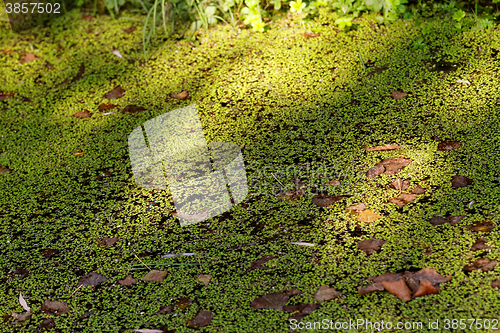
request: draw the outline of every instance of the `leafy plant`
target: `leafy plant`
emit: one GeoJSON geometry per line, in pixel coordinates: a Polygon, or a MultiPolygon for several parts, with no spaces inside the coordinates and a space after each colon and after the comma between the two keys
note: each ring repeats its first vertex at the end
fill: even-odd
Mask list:
{"type": "Polygon", "coordinates": [[[347,27],[351,26],[352,24],[353,17],[342,17],[335,20],[335,24],[337,24],[338,25],[340,30],[344,30],[347,27]]]}
{"type": "Polygon", "coordinates": [[[291,1],[290,4],[290,12],[294,12],[301,13],[302,11],[306,6],[306,4],[301,1],[303,0],[298,0],[296,1],[291,1]]]}
{"type": "Polygon", "coordinates": [[[462,28],[462,24],[459,22],[465,17],[466,13],[465,12],[461,10],[456,10],[458,11],[455,11],[452,18],[457,21],[454,25],[456,27],[454,28],[460,29],[462,28]]]}
{"type": "Polygon", "coordinates": [[[423,48],[427,47],[427,44],[425,44],[424,39],[421,37],[417,39],[417,40],[413,42],[412,46],[412,50],[425,49],[423,48]]]}
{"type": "Polygon", "coordinates": [[[258,0],[245,0],[246,7],[241,10],[241,14],[245,17],[244,24],[248,25],[249,23],[253,27],[253,31],[260,32],[264,31],[265,24],[262,20],[261,11],[258,0]]]}

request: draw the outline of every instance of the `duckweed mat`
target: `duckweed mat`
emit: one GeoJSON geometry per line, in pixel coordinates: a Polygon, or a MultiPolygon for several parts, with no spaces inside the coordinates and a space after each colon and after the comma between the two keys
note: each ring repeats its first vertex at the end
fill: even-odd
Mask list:
{"type": "Polygon", "coordinates": [[[16,34],[4,28],[0,33],[0,294],[1,332],[262,332],[341,331],[345,332],[400,331],[494,331],[500,328],[499,197],[500,142],[499,73],[500,36],[497,29],[458,31],[449,19],[400,20],[389,26],[380,26],[370,14],[356,19],[352,30],[338,31],[332,14],[323,11],[309,27],[285,18],[263,34],[221,25],[198,33],[194,42],[179,38],[154,38],[146,61],[142,50],[142,26],[136,22],[89,16],[75,10],[46,26],[16,34]],[[242,150],[249,192],[245,200],[224,214],[181,228],[169,189],[146,189],[135,186],[126,138],[134,129],[158,115],[192,104],[196,106],[207,142],[235,142],[242,150]]]}

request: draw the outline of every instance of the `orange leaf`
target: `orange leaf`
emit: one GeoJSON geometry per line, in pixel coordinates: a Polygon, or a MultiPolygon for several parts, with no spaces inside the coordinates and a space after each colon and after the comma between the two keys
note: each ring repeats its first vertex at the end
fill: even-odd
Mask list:
{"type": "Polygon", "coordinates": [[[75,153],[74,156],[78,156],[83,154],[86,152],[77,152],[79,153],[75,153]]]}
{"type": "Polygon", "coordinates": [[[365,210],[358,216],[357,221],[369,223],[375,221],[379,218],[380,218],[380,215],[377,214],[372,211],[367,209],[368,210],[365,210]]]}

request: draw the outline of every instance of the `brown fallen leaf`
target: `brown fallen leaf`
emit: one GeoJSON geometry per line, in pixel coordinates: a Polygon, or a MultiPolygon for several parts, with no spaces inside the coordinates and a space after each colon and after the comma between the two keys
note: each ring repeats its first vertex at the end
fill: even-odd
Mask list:
{"type": "Polygon", "coordinates": [[[488,242],[488,240],[484,238],[480,238],[474,243],[470,250],[472,251],[476,251],[486,249],[490,249],[491,247],[487,245],[486,246],[486,242],[488,242]]]}
{"type": "Polygon", "coordinates": [[[288,199],[294,201],[295,201],[301,198],[305,193],[306,192],[302,189],[294,191],[291,190],[288,190],[279,194],[278,193],[278,198],[284,199],[288,199]]]}
{"type": "Polygon", "coordinates": [[[451,281],[451,273],[449,277],[445,277],[438,273],[435,269],[431,268],[425,268],[415,273],[407,272],[405,272],[405,276],[408,277],[412,277],[415,281],[426,280],[434,284],[438,284],[445,283],[451,281]]]}
{"type": "Polygon", "coordinates": [[[170,94],[170,97],[176,99],[185,100],[190,98],[190,97],[189,93],[185,90],[184,90],[179,93],[174,93],[170,94]]]}
{"type": "Polygon", "coordinates": [[[121,285],[127,286],[132,285],[136,283],[136,279],[133,278],[132,275],[128,274],[126,278],[122,280],[118,280],[118,283],[121,285]]]}
{"type": "Polygon", "coordinates": [[[7,168],[6,166],[0,165],[0,175],[3,175],[11,172],[11,169],[7,168]]]}
{"type": "Polygon", "coordinates": [[[395,91],[394,90],[391,94],[392,97],[397,100],[404,98],[408,96],[408,94],[404,92],[395,91]]]}
{"type": "Polygon", "coordinates": [[[208,286],[210,281],[211,280],[213,276],[209,274],[200,274],[197,278],[196,276],[196,281],[202,283],[206,286],[208,286]]]}
{"type": "Polygon", "coordinates": [[[174,304],[175,307],[181,310],[187,309],[187,308],[191,307],[192,303],[193,302],[191,298],[187,297],[185,297],[180,299],[176,302],[174,304]]]}
{"type": "Polygon", "coordinates": [[[124,113],[129,114],[133,114],[145,111],[146,109],[143,107],[135,105],[128,105],[121,111],[124,113]]]}
{"type": "Polygon", "coordinates": [[[289,298],[289,294],[285,292],[277,292],[255,298],[252,302],[251,307],[258,309],[272,309],[283,310],[283,307],[287,302],[289,298]]]}
{"type": "Polygon", "coordinates": [[[116,236],[111,238],[107,237],[102,238],[98,243],[99,246],[102,247],[108,247],[113,245],[120,239],[116,236]]]}
{"type": "Polygon", "coordinates": [[[382,164],[378,163],[376,165],[372,167],[367,171],[366,176],[368,178],[372,178],[376,177],[385,172],[385,168],[382,164]]]}
{"type": "Polygon", "coordinates": [[[18,278],[22,280],[23,279],[29,275],[29,271],[24,267],[17,267],[12,271],[16,276],[17,274],[18,278]]]}
{"type": "Polygon", "coordinates": [[[337,186],[341,185],[340,181],[336,180],[332,180],[328,182],[327,185],[332,186],[337,186]]]}
{"type": "Polygon", "coordinates": [[[60,250],[56,249],[47,249],[43,251],[42,250],[42,255],[46,258],[50,258],[54,256],[59,254],[60,252],[60,250]]]}
{"type": "Polygon", "coordinates": [[[358,248],[363,251],[368,255],[370,255],[381,249],[381,248],[385,243],[385,241],[380,239],[372,238],[374,239],[369,239],[361,241],[357,243],[358,248]]]}
{"type": "Polygon", "coordinates": [[[132,27],[124,29],[124,32],[129,34],[136,30],[136,29],[135,27],[132,27]]]}
{"type": "Polygon", "coordinates": [[[413,194],[417,194],[418,195],[423,194],[427,191],[419,185],[417,185],[412,191],[413,194]]]}
{"type": "Polygon", "coordinates": [[[412,162],[412,160],[399,157],[397,158],[386,159],[380,162],[379,163],[385,167],[385,169],[384,174],[391,175],[397,174],[398,173],[408,165],[412,162]]]}
{"type": "Polygon", "coordinates": [[[382,281],[381,283],[383,287],[393,295],[397,297],[401,300],[407,302],[411,300],[411,292],[410,290],[403,279],[400,279],[396,281],[382,281]]]}
{"type": "Polygon", "coordinates": [[[458,188],[459,188],[474,184],[472,183],[474,182],[470,179],[463,176],[457,175],[452,178],[451,183],[453,187],[458,188]]]}
{"type": "Polygon", "coordinates": [[[381,216],[377,214],[372,211],[367,209],[362,212],[361,213],[357,218],[357,221],[361,222],[370,223],[380,218],[381,216]]]}
{"type": "Polygon", "coordinates": [[[360,213],[365,210],[366,210],[367,207],[366,206],[364,203],[360,203],[360,204],[353,205],[348,207],[347,210],[354,211],[352,212],[360,213]]]}
{"type": "Polygon", "coordinates": [[[82,79],[83,75],[85,71],[85,66],[83,62],[82,62],[80,66],[79,70],[76,75],[72,80],[71,82],[74,83],[81,79],[82,79]]]}
{"type": "Polygon", "coordinates": [[[489,259],[490,258],[480,258],[471,263],[471,265],[467,265],[462,269],[465,271],[472,271],[481,269],[484,272],[488,271],[493,270],[497,263],[497,261],[489,259]]]}
{"type": "Polygon", "coordinates": [[[427,295],[436,294],[439,292],[439,288],[435,288],[432,284],[432,283],[426,280],[420,280],[420,284],[418,289],[413,296],[414,298],[423,296],[427,295]]]}
{"type": "Polygon", "coordinates": [[[398,197],[390,199],[389,202],[393,203],[397,205],[401,208],[407,204],[412,202],[417,198],[417,194],[401,193],[398,197]]]}
{"type": "Polygon", "coordinates": [[[188,326],[195,327],[204,327],[208,325],[212,320],[213,319],[213,315],[211,311],[203,310],[196,314],[196,315],[193,319],[189,321],[188,326]]]}
{"type": "Polygon", "coordinates": [[[68,313],[70,309],[69,308],[66,302],[62,301],[53,301],[45,300],[41,307],[40,311],[43,313],[47,313],[55,315],[59,315],[68,313]]]}
{"type": "Polygon", "coordinates": [[[13,312],[9,315],[12,316],[15,320],[11,323],[14,325],[18,325],[16,324],[22,323],[31,319],[32,313],[33,315],[32,311],[26,311],[28,312],[18,313],[13,312]]]}
{"type": "Polygon", "coordinates": [[[118,85],[103,96],[103,98],[108,99],[115,99],[120,98],[124,96],[125,90],[122,89],[120,85],[118,85]]]}
{"type": "Polygon", "coordinates": [[[402,147],[396,144],[389,144],[387,145],[374,147],[372,148],[367,148],[367,146],[363,146],[366,151],[386,151],[399,149],[402,147]]]}
{"type": "Polygon", "coordinates": [[[450,222],[449,221],[447,218],[445,218],[440,216],[436,216],[432,218],[429,221],[433,226],[442,225],[450,222]]]}
{"type": "Polygon", "coordinates": [[[26,53],[23,59],[22,57],[19,61],[20,64],[23,64],[38,60],[40,58],[35,56],[34,54],[30,53],[26,53]]]}
{"type": "Polygon", "coordinates": [[[175,216],[187,220],[190,222],[200,222],[208,218],[208,210],[206,210],[202,212],[197,214],[188,214],[180,212],[175,212],[171,214],[175,216]]]}
{"type": "Polygon", "coordinates": [[[100,111],[112,109],[116,107],[118,107],[118,105],[110,104],[101,104],[98,106],[98,110],[100,111]]]}
{"type": "Polygon", "coordinates": [[[489,221],[482,221],[478,222],[474,223],[476,224],[466,226],[466,230],[472,230],[478,232],[490,232],[494,229],[496,225],[493,222],[489,221]]]}
{"type": "Polygon", "coordinates": [[[492,281],[491,286],[493,288],[500,288],[500,279],[495,279],[497,280],[492,281]]]}
{"type": "Polygon", "coordinates": [[[322,285],[316,292],[314,296],[316,301],[321,302],[319,303],[331,300],[341,295],[341,292],[338,291],[326,285],[322,285]]]}
{"type": "Polygon", "coordinates": [[[83,110],[85,111],[80,111],[74,114],[73,116],[81,119],[84,118],[88,118],[92,116],[92,113],[87,110],[83,110]]]}
{"type": "Polygon", "coordinates": [[[361,288],[359,288],[358,292],[361,296],[362,295],[372,292],[379,291],[383,291],[384,289],[382,282],[387,281],[397,281],[404,278],[403,274],[402,273],[398,273],[386,272],[381,275],[373,277],[368,278],[368,280],[372,282],[372,283],[368,285],[361,288]]]}
{"type": "Polygon", "coordinates": [[[163,315],[170,314],[173,310],[173,305],[168,305],[170,306],[164,306],[160,307],[159,311],[156,313],[154,314],[159,315],[163,315]]]}
{"type": "Polygon", "coordinates": [[[271,255],[266,255],[252,263],[250,269],[269,269],[269,268],[265,266],[261,266],[265,263],[275,258],[271,255]]]}
{"type": "Polygon", "coordinates": [[[315,195],[312,199],[312,203],[313,203],[320,207],[327,207],[333,204],[338,201],[339,201],[346,197],[342,195],[315,195]]]}
{"type": "Polygon", "coordinates": [[[43,322],[40,322],[39,327],[40,328],[50,329],[55,327],[55,322],[53,318],[46,318],[41,321],[43,322]]]}
{"type": "Polygon", "coordinates": [[[460,222],[464,217],[465,219],[465,216],[461,215],[457,215],[459,216],[452,216],[448,217],[448,218],[450,225],[455,225],[460,222]]]}
{"type": "Polygon", "coordinates": [[[91,272],[90,274],[80,277],[78,281],[78,285],[87,286],[96,286],[102,283],[107,281],[107,278],[103,275],[99,274],[95,272],[91,272]]]}
{"type": "Polygon", "coordinates": [[[154,282],[161,283],[168,273],[167,271],[151,270],[151,271],[141,278],[141,280],[145,281],[149,281],[154,282]]]}
{"type": "Polygon", "coordinates": [[[95,17],[92,15],[84,15],[86,16],[82,16],[81,19],[82,20],[89,21],[87,22],[93,21],[91,20],[95,17]]]}
{"type": "Polygon", "coordinates": [[[300,320],[311,313],[312,311],[316,310],[319,306],[319,304],[309,303],[300,303],[302,304],[294,305],[285,305],[283,308],[284,311],[289,312],[293,312],[292,316],[290,316],[290,319],[300,320]]]}
{"type": "Polygon", "coordinates": [[[2,101],[8,98],[9,97],[11,97],[15,95],[17,93],[13,92],[8,93],[4,92],[0,92],[0,101],[2,101]]]}
{"type": "Polygon", "coordinates": [[[303,33],[303,36],[306,38],[314,38],[320,36],[320,33],[316,33],[305,31],[307,32],[303,33]]]}
{"type": "Polygon", "coordinates": [[[75,156],[79,156],[84,154],[86,152],[78,152],[73,155],[75,156]]]}
{"type": "Polygon", "coordinates": [[[402,191],[406,190],[409,186],[409,181],[405,180],[404,182],[403,180],[398,178],[399,179],[394,180],[389,186],[397,190],[402,191]]]}
{"type": "Polygon", "coordinates": [[[459,148],[462,144],[461,142],[453,141],[441,141],[438,145],[437,151],[450,151],[459,148]]]}

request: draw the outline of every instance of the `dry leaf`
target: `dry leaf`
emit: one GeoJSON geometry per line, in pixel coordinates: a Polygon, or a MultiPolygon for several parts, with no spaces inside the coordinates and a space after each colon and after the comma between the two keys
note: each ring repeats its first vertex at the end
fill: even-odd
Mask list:
{"type": "Polygon", "coordinates": [[[341,295],[341,292],[338,291],[326,285],[322,285],[317,291],[314,296],[316,301],[321,302],[319,303],[323,302],[328,301],[337,297],[341,295]]]}
{"type": "Polygon", "coordinates": [[[403,274],[399,273],[395,273],[387,272],[375,277],[371,277],[367,280],[372,281],[372,283],[359,289],[358,292],[361,295],[376,291],[380,291],[384,290],[384,288],[382,284],[382,282],[387,281],[397,281],[401,279],[403,279],[403,274]]]}
{"type": "Polygon", "coordinates": [[[86,152],[77,152],[79,153],[75,153],[74,156],[78,156],[83,154],[86,152]]]}
{"type": "Polygon", "coordinates": [[[11,97],[15,95],[17,93],[13,92],[10,93],[0,92],[0,101],[2,101],[9,97],[11,97]]]}
{"type": "Polygon", "coordinates": [[[486,249],[490,249],[491,247],[487,245],[486,246],[486,242],[488,242],[488,240],[484,238],[480,238],[474,243],[470,250],[472,251],[476,251],[486,249]]]}
{"type": "Polygon", "coordinates": [[[55,327],[55,322],[53,318],[46,318],[39,324],[39,328],[41,328],[50,329],[55,327]]]}
{"type": "Polygon", "coordinates": [[[82,62],[80,66],[79,70],[74,78],[73,78],[71,82],[74,83],[81,79],[82,78],[85,71],[85,66],[83,62],[82,62]]]}
{"type": "Polygon", "coordinates": [[[78,285],[87,286],[96,286],[102,283],[107,281],[107,278],[103,275],[99,274],[95,272],[92,272],[89,274],[81,277],[78,281],[78,285]]]}
{"type": "Polygon", "coordinates": [[[320,207],[327,207],[338,201],[342,200],[346,196],[338,195],[315,195],[312,199],[312,203],[313,203],[320,207]]]}
{"type": "Polygon", "coordinates": [[[159,283],[162,282],[168,273],[169,272],[165,271],[151,270],[151,271],[141,278],[141,280],[146,281],[150,281],[159,283]]]}
{"type": "Polygon", "coordinates": [[[408,96],[408,94],[404,92],[395,91],[394,90],[391,94],[392,97],[397,100],[404,98],[408,96]]]}
{"type": "Polygon", "coordinates": [[[87,110],[83,110],[85,111],[80,111],[74,114],[73,116],[79,118],[88,118],[92,116],[92,113],[87,110]]]}
{"type": "Polygon", "coordinates": [[[21,291],[19,295],[19,300],[20,304],[24,310],[29,311],[27,312],[31,311],[31,310],[26,301],[22,295],[21,291]]]}
{"type": "Polygon", "coordinates": [[[372,178],[376,177],[385,172],[385,168],[383,164],[378,163],[367,171],[367,175],[366,173],[367,178],[372,178]]]}
{"type": "Polygon", "coordinates": [[[419,185],[417,185],[412,191],[413,194],[417,194],[418,195],[423,194],[427,191],[419,185]]]}
{"type": "Polygon", "coordinates": [[[206,286],[208,286],[209,283],[213,276],[209,274],[200,274],[196,279],[196,281],[202,283],[206,286]]]}
{"type": "Polygon", "coordinates": [[[112,53],[121,58],[123,58],[123,57],[119,51],[118,50],[114,50],[112,53]]]}
{"type": "Polygon", "coordinates": [[[443,217],[440,216],[436,216],[432,218],[429,221],[433,226],[442,225],[446,223],[449,223],[449,220],[443,217]]]}
{"type": "Polygon", "coordinates": [[[288,190],[282,193],[278,194],[278,198],[289,199],[293,201],[297,200],[305,194],[305,191],[302,189],[296,191],[288,190]]]}
{"type": "Polygon", "coordinates": [[[437,151],[450,151],[459,148],[462,144],[462,143],[455,141],[441,141],[438,145],[437,151]]]}
{"type": "Polygon", "coordinates": [[[271,255],[266,255],[252,263],[250,269],[269,269],[268,267],[262,266],[265,263],[275,258],[271,255]]]}
{"type": "Polygon", "coordinates": [[[121,111],[124,113],[129,114],[133,114],[145,111],[146,109],[143,107],[135,105],[128,105],[121,111]]]}
{"type": "Polygon", "coordinates": [[[1,165],[0,166],[0,175],[3,175],[8,173],[12,171],[11,170],[5,166],[1,165]]]}
{"type": "Polygon", "coordinates": [[[69,313],[69,308],[66,302],[62,301],[52,301],[46,300],[42,305],[40,311],[43,313],[48,313],[57,315],[69,313]]]}
{"type": "Polygon", "coordinates": [[[396,144],[389,144],[387,145],[374,147],[372,148],[367,148],[367,146],[363,146],[366,151],[386,151],[399,149],[402,147],[396,144]]]}
{"type": "Polygon", "coordinates": [[[108,99],[116,99],[124,96],[125,90],[122,89],[120,85],[119,85],[104,95],[103,98],[108,99]]]}
{"type": "Polygon", "coordinates": [[[459,216],[452,216],[448,217],[448,218],[450,225],[455,225],[460,222],[464,217],[465,219],[465,216],[461,215],[457,215],[459,216]]]}
{"type": "Polygon", "coordinates": [[[382,217],[372,211],[367,209],[368,210],[364,210],[357,218],[357,221],[368,223],[375,221],[379,218],[382,217]]]}
{"type": "Polygon", "coordinates": [[[364,203],[359,203],[361,204],[352,205],[347,208],[347,210],[354,211],[352,212],[360,213],[365,210],[366,210],[367,207],[366,206],[364,203]]]}
{"type": "Polygon", "coordinates": [[[118,283],[121,285],[127,286],[132,285],[136,283],[136,281],[129,273],[126,278],[122,280],[118,280],[118,283]]]}
{"type": "Polygon", "coordinates": [[[205,311],[201,311],[189,322],[189,326],[196,327],[204,327],[208,325],[212,320],[213,319],[213,315],[211,311],[203,310],[205,311]]]}
{"type": "Polygon", "coordinates": [[[29,272],[26,268],[22,267],[16,267],[12,272],[17,275],[21,280],[28,276],[29,272]]]}
{"type": "Polygon", "coordinates": [[[100,111],[112,109],[116,107],[118,107],[118,105],[110,104],[103,104],[105,103],[98,105],[98,110],[100,111]]]}
{"type": "Polygon", "coordinates": [[[415,298],[427,295],[436,294],[439,292],[439,288],[435,288],[432,284],[432,283],[426,280],[420,280],[420,285],[418,289],[415,293],[413,297],[415,298]]]}
{"type": "Polygon", "coordinates": [[[492,260],[488,258],[481,258],[476,260],[470,265],[468,265],[463,268],[464,271],[472,271],[481,269],[484,272],[488,271],[493,270],[497,263],[497,261],[492,260]]]}
{"type": "MultiPolygon", "coordinates": [[[[113,245],[120,239],[116,236],[112,238],[106,237],[105,237],[99,241],[99,246],[104,247],[112,246],[113,245]]],[[[111,175],[110,173],[109,176],[111,175]]],[[[106,176],[108,176],[107,174],[106,176]]]]}
{"type": "Polygon", "coordinates": [[[407,204],[413,202],[417,197],[417,195],[415,194],[401,193],[398,197],[390,199],[389,202],[393,203],[397,205],[401,208],[407,204]]]}
{"type": "Polygon", "coordinates": [[[302,242],[290,242],[290,244],[294,245],[305,246],[313,247],[316,245],[312,243],[302,242]]]}
{"type": "Polygon", "coordinates": [[[340,181],[336,180],[332,180],[328,182],[327,185],[334,186],[339,186],[341,184],[340,181]]]}
{"type": "Polygon", "coordinates": [[[257,309],[272,309],[283,310],[283,306],[288,302],[289,297],[288,293],[282,292],[276,292],[256,298],[252,301],[251,306],[257,309]]]}
{"type": "Polygon", "coordinates": [[[477,222],[473,225],[468,225],[466,228],[466,230],[472,230],[478,232],[490,232],[494,229],[496,225],[493,222],[489,221],[479,221],[481,222],[477,222]]]}
{"type": "Polygon", "coordinates": [[[453,187],[458,188],[459,188],[474,184],[472,183],[474,182],[470,179],[463,176],[457,175],[452,178],[451,183],[453,187]]]}
{"type": "Polygon", "coordinates": [[[492,281],[491,286],[493,288],[498,287],[496,288],[500,288],[500,279],[495,279],[497,280],[492,281]]]}
{"type": "Polygon", "coordinates": [[[400,179],[398,178],[391,183],[391,187],[397,190],[402,191],[406,190],[409,186],[409,181],[404,181],[404,182],[400,179]]]}
{"type": "Polygon", "coordinates": [[[370,255],[381,249],[381,248],[385,243],[385,241],[380,239],[373,238],[373,239],[364,240],[359,242],[358,243],[357,245],[359,249],[363,251],[368,255],[370,255]]]}
{"type": "Polygon", "coordinates": [[[124,29],[124,32],[127,33],[131,33],[137,29],[135,27],[131,27],[129,28],[124,29]]]}
{"type": "Polygon", "coordinates": [[[384,174],[391,175],[393,175],[398,173],[408,165],[412,162],[412,160],[399,157],[397,158],[386,159],[378,163],[384,166],[385,168],[384,174]]]}
{"type": "Polygon", "coordinates": [[[319,304],[309,303],[300,303],[302,304],[285,306],[284,305],[283,310],[289,312],[293,312],[293,315],[289,317],[291,318],[290,319],[300,320],[304,317],[306,316],[319,307],[319,304]]]}
{"type": "Polygon", "coordinates": [[[19,61],[20,64],[28,63],[37,60],[41,58],[36,57],[34,54],[30,53],[26,53],[24,57],[20,60],[19,61]]]}
{"type": "Polygon", "coordinates": [[[307,31],[304,34],[303,32],[303,36],[306,38],[314,38],[320,36],[320,33],[315,33],[307,31]]]}
{"type": "Polygon", "coordinates": [[[91,20],[95,17],[92,15],[86,15],[84,16],[80,19],[87,21],[93,21],[91,20]]]}
{"type": "Polygon", "coordinates": [[[174,93],[170,94],[170,97],[176,99],[184,100],[190,98],[189,93],[185,90],[181,91],[183,92],[178,93],[174,93]]]}
{"type": "Polygon", "coordinates": [[[403,279],[399,279],[401,280],[393,281],[383,281],[381,282],[383,287],[393,295],[406,302],[411,300],[411,292],[410,290],[403,279]]]}
{"type": "Polygon", "coordinates": [[[186,297],[179,299],[175,304],[174,302],[174,306],[181,310],[187,309],[187,308],[191,307],[192,303],[192,299],[188,297],[186,297]]]}
{"type": "Polygon", "coordinates": [[[164,315],[169,314],[171,313],[173,309],[173,305],[168,305],[170,306],[164,306],[160,307],[159,311],[155,314],[158,315],[164,315]]]}

